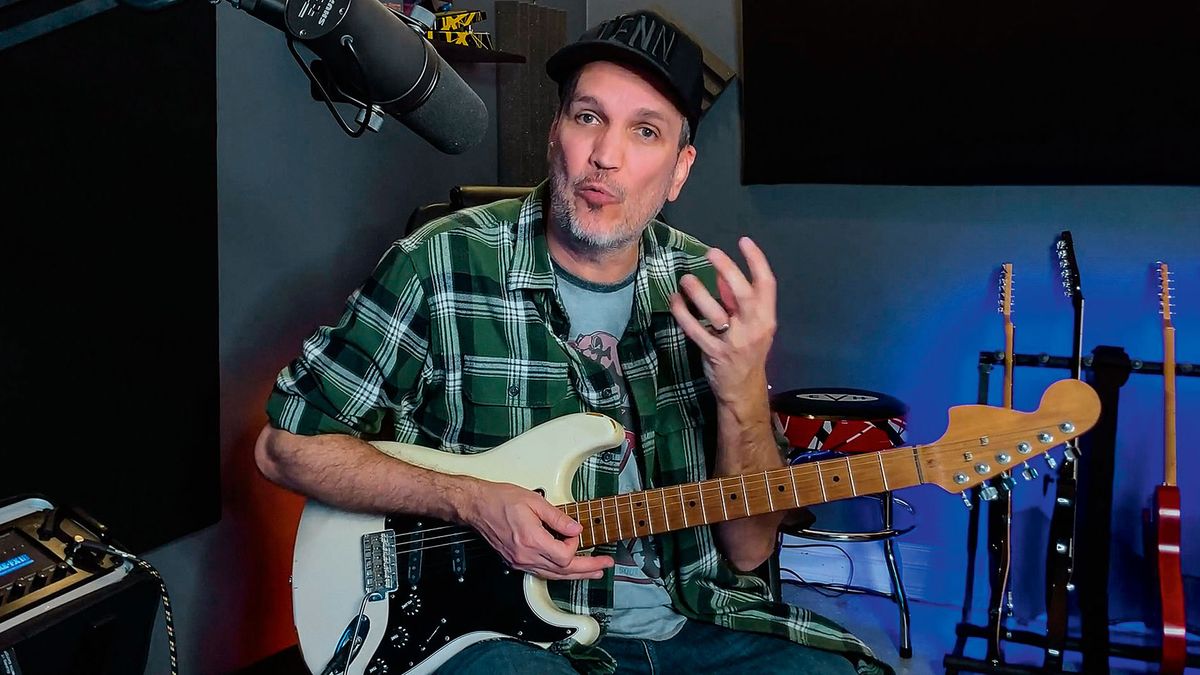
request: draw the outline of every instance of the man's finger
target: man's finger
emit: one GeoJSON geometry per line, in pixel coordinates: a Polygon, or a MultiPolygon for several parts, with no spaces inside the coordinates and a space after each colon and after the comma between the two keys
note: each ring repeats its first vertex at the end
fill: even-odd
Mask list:
{"type": "Polygon", "coordinates": [[[714,326],[720,326],[729,322],[730,315],[722,305],[710,294],[708,290],[698,278],[690,274],[684,276],[680,281],[680,287],[687,295],[691,302],[701,314],[705,318],[714,326]]]}
{"type": "Polygon", "coordinates": [[[746,260],[751,276],[752,283],[757,289],[774,291],[776,281],[765,254],[750,237],[742,237],[739,241],[739,247],[746,260]]]}
{"type": "Polygon", "coordinates": [[[710,333],[692,314],[681,294],[677,293],[671,295],[669,300],[671,312],[684,334],[700,347],[702,351],[708,354],[719,348],[720,340],[710,333]]]}
{"type": "Polygon", "coordinates": [[[720,249],[710,248],[707,254],[707,258],[717,272],[719,277],[725,280],[732,292],[734,298],[739,306],[744,309],[751,303],[754,297],[754,289],[742,271],[732,259],[720,249]]]}
{"type": "Polygon", "coordinates": [[[582,526],[559,509],[543,499],[534,502],[534,512],[548,527],[566,537],[577,537],[582,531],[582,526]]]}

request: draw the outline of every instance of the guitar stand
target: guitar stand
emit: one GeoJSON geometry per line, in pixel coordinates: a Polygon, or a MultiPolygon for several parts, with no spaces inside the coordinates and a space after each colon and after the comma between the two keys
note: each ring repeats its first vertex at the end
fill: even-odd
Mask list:
{"type": "MultiPolygon", "coordinates": [[[[1158,663],[1162,652],[1157,647],[1111,642],[1108,631],[1108,586],[1113,480],[1119,393],[1131,373],[1162,375],[1162,362],[1130,359],[1121,347],[1099,346],[1083,359],[1083,371],[1101,399],[1102,411],[1096,426],[1081,438],[1083,460],[1081,464],[1076,533],[1075,559],[1085,558],[1089,564],[1075,568],[1074,574],[1081,614],[1081,638],[1067,637],[1056,645],[1050,634],[1066,635],[1066,613],[1047,619],[1062,625],[1048,626],[1047,634],[1002,628],[1000,641],[1080,653],[1083,657],[1083,673],[1107,673],[1109,656],[1158,663]]],[[[976,552],[979,536],[979,487],[964,498],[971,507],[968,521],[966,589],[960,623],[956,627],[955,649],[942,659],[946,673],[972,672],[1008,675],[1070,671],[1038,665],[1013,664],[964,656],[969,638],[989,639],[988,627],[969,623],[973,600],[976,552]]],[[[1044,354],[1014,354],[1013,366],[1071,369],[1071,358],[1044,354]]],[[[1004,363],[1004,352],[980,351],[978,403],[987,404],[989,376],[994,366],[1004,363]]],[[[1176,376],[1200,376],[1200,364],[1177,363],[1176,376]]],[[[1200,667],[1200,654],[1188,653],[1186,661],[1187,667],[1200,667]]],[[[1000,532],[989,526],[987,534],[990,547],[995,545],[1000,532]]],[[[989,515],[1001,503],[999,499],[988,503],[989,515]]]]}

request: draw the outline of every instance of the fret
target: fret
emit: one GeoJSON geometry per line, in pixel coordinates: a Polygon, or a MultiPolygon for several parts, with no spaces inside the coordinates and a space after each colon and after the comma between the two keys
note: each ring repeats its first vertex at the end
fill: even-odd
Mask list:
{"type": "MultiPolygon", "coordinates": [[[[606,539],[610,538],[607,529],[607,523],[608,519],[607,510],[607,502],[609,498],[605,498],[601,500],[602,508],[606,511],[604,516],[606,525],[606,539]]],[[[625,538],[621,531],[621,525],[618,513],[616,521],[618,532],[618,540],[622,540],[625,538]]],[[[616,506],[614,501],[614,511],[616,506]]]]}
{"type": "Polygon", "coordinates": [[[748,492],[745,483],[745,479],[744,475],[740,475],[739,478],[742,490],[742,495],[743,503],[747,516],[751,515],[748,492]]]}
{"type": "Polygon", "coordinates": [[[791,480],[793,491],[793,499],[797,507],[801,506],[799,492],[796,485],[796,473],[797,471],[795,467],[791,467],[787,469],[791,480]]]}
{"type": "Polygon", "coordinates": [[[718,478],[717,482],[720,494],[720,498],[723,518],[727,522],[729,519],[724,492],[725,490],[723,483],[723,479],[718,478]]]}
{"type": "Polygon", "coordinates": [[[880,453],[876,453],[879,465],[884,491],[889,491],[886,472],[883,462],[883,452],[878,452],[880,453]]]}
{"type": "Polygon", "coordinates": [[[672,529],[669,521],[669,517],[666,504],[666,494],[664,488],[659,488],[659,494],[663,511],[663,516],[665,527],[664,531],[669,531],[672,529]]]}
{"type": "Polygon", "coordinates": [[[850,463],[850,456],[846,456],[845,460],[847,468],[847,474],[849,479],[851,491],[854,496],[858,495],[855,485],[854,477],[853,473],[853,469],[850,463]]]}
{"type": "Polygon", "coordinates": [[[626,494],[626,500],[628,504],[628,510],[630,521],[630,529],[633,531],[629,538],[632,539],[636,538],[641,535],[638,530],[638,520],[632,494],[626,494]]]}
{"type": "Polygon", "coordinates": [[[677,490],[679,495],[680,503],[680,508],[682,512],[684,521],[684,526],[685,528],[689,527],[687,516],[687,510],[683,493],[682,489],[682,485],[678,485],[677,490]]]}
{"type": "Polygon", "coordinates": [[[646,520],[651,525],[647,534],[654,534],[654,515],[650,511],[650,496],[649,492],[643,492],[642,496],[646,499],[646,520]]]}
{"type": "Polygon", "coordinates": [[[704,499],[703,482],[697,484],[697,491],[699,495],[701,512],[704,524],[708,523],[707,511],[704,499]]]}
{"type": "Polygon", "coordinates": [[[828,502],[825,484],[821,467],[821,462],[816,462],[815,464],[817,472],[818,477],[818,481],[821,489],[822,501],[828,502]]]}
{"type": "Polygon", "coordinates": [[[772,487],[769,478],[769,472],[763,472],[763,478],[767,493],[768,501],[768,507],[770,512],[774,512],[775,510],[773,503],[772,487]]]}
{"type": "Polygon", "coordinates": [[[593,514],[593,500],[587,500],[589,521],[590,533],[592,543],[594,544],[596,540],[595,526],[595,518],[593,514]]]}
{"type": "Polygon", "coordinates": [[[649,517],[649,510],[645,499],[647,495],[645,492],[634,493],[643,498],[635,505],[632,501],[632,496],[630,497],[631,509],[631,516],[635,537],[644,536],[642,530],[645,529],[645,534],[649,534],[652,530],[652,526],[648,527],[649,517]],[[640,518],[638,514],[642,510],[646,511],[646,519],[640,518]]]}

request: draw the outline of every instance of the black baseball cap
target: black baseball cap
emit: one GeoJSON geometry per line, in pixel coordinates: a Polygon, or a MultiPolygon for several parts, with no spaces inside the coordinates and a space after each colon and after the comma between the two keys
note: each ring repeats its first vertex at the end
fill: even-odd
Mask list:
{"type": "Polygon", "coordinates": [[[551,56],[546,65],[547,74],[561,87],[581,66],[594,61],[611,61],[633,65],[656,75],[688,121],[693,139],[699,122],[704,90],[702,50],[692,39],[674,25],[654,12],[644,10],[621,15],[601,23],[585,32],[576,42],[566,45],[551,56]]]}

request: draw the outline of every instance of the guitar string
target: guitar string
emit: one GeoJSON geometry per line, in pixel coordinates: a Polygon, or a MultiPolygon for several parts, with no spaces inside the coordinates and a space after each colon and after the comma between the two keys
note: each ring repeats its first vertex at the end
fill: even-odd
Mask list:
{"type": "MultiPolygon", "coordinates": [[[[825,462],[847,462],[853,472],[853,464],[869,464],[873,467],[878,466],[876,455],[911,451],[914,457],[920,452],[939,454],[956,453],[967,447],[980,447],[978,439],[940,444],[906,446],[878,453],[850,456],[833,460],[821,460],[825,462]]],[[[672,499],[678,500],[678,506],[682,506],[685,499],[677,494],[671,495],[666,491],[676,488],[689,491],[686,495],[702,497],[705,493],[712,494],[718,492],[724,495],[726,488],[717,483],[717,479],[710,479],[699,483],[695,483],[685,486],[668,486],[641,492],[646,498],[647,510],[655,508],[666,508],[672,499]],[[656,503],[651,503],[651,497],[660,497],[656,503]],[[704,483],[712,484],[705,488],[704,483]]],[[[820,476],[811,474],[800,476],[791,475],[791,469],[806,466],[802,464],[760,472],[761,475],[769,481],[772,474],[787,474],[789,479],[795,478],[798,488],[800,483],[806,483],[806,487],[810,487],[814,482],[819,486],[823,483],[820,476]]],[[[468,532],[475,531],[458,525],[445,525],[437,527],[405,532],[402,536],[411,537],[432,532],[457,529],[468,532]]],[[[774,494],[773,486],[756,486],[742,491],[744,498],[757,499],[768,493],[774,494]]],[[[637,493],[629,493],[625,495],[618,495],[579,502],[557,507],[563,510],[570,505],[576,507],[578,516],[583,514],[580,505],[627,497],[637,493]]],[[[398,553],[407,553],[419,550],[424,550],[462,542],[455,541],[427,546],[419,546],[401,551],[401,547],[416,542],[397,542],[398,553]]],[[[1033,429],[1027,429],[997,436],[990,436],[989,438],[1005,439],[1022,437],[1033,429]]],[[[423,544],[445,538],[461,536],[457,531],[430,538],[422,536],[420,543],[423,544]]],[[[612,516],[619,520],[621,515],[620,509],[629,508],[632,515],[635,507],[614,503],[612,516]]],[[[601,504],[601,517],[608,524],[610,515],[606,506],[601,504]]],[[[1049,447],[1047,451],[1063,443],[1059,442],[1049,447]]],[[[859,492],[847,496],[859,496],[859,492]]],[[[633,527],[635,536],[638,528],[633,527]]],[[[864,495],[873,493],[860,493],[864,495]]]]}
{"type": "MultiPolygon", "coordinates": [[[[966,441],[957,441],[952,443],[908,446],[879,452],[821,461],[823,463],[840,463],[849,461],[851,472],[854,464],[878,466],[877,454],[902,454],[908,450],[915,456],[919,451],[925,455],[956,453],[967,447],[979,447],[977,439],[966,441]]],[[[640,493],[648,497],[657,493],[679,488],[690,491],[690,495],[696,496],[724,494],[726,488],[718,483],[716,478],[690,484],[670,486],[648,490],[640,493]]],[[[639,493],[628,493],[624,495],[618,495],[575,502],[559,506],[561,511],[570,506],[575,506],[627,497],[639,493]]],[[[772,474],[785,474],[790,478],[791,470],[807,465],[800,464],[769,470],[750,475],[762,475],[770,479],[772,474]]],[[[443,525],[441,526],[406,532],[405,536],[421,535],[432,532],[460,527],[459,525],[443,525]]],[[[746,491],[746,495],[760,496],[770,489],[757,486],[746,491]]],[[[1020,437],[1035,429],[1022,430],[990,438],[1020,437]]],[[[795,477],[797,481],[821,481],[817,475],[809,474],[795,477]]],[[[615,504],[614,509],[624,509],[625,505],[615,504]]],[[[607,510],[606,506],[602,510],[602,516],[607,518],[607,510]]],[[[1063,443],[1063,441],[1049,447],[1046,452],[1063,443]]],[[[727,480],[735,477],[723,477],[727,480]]]]}

